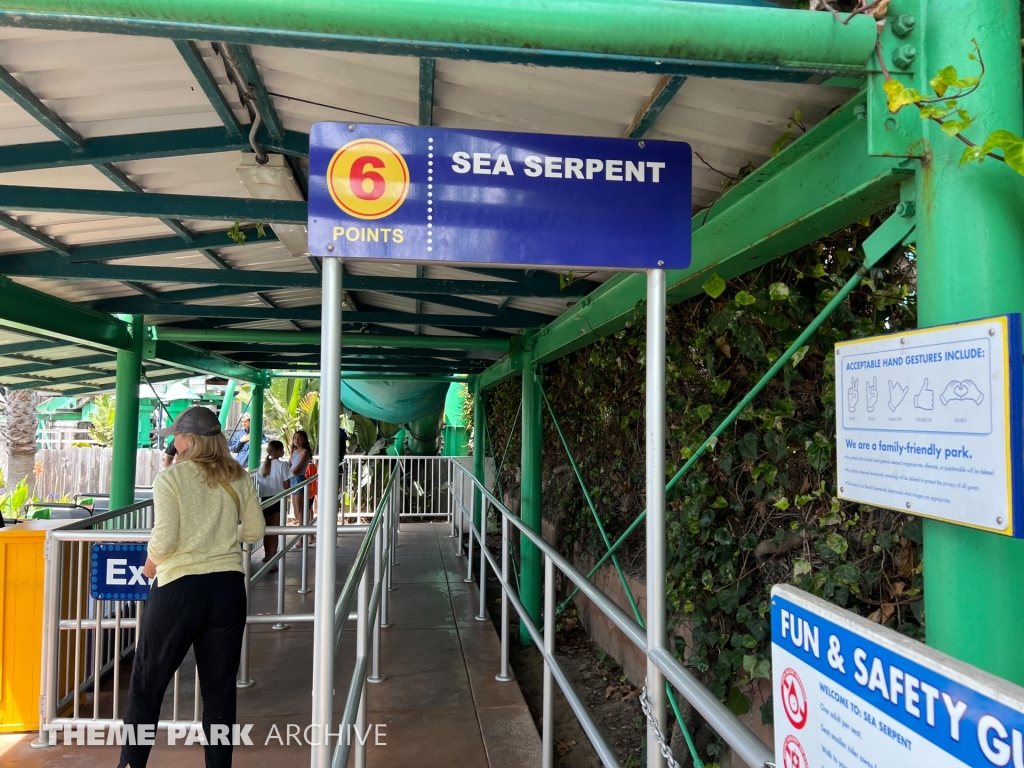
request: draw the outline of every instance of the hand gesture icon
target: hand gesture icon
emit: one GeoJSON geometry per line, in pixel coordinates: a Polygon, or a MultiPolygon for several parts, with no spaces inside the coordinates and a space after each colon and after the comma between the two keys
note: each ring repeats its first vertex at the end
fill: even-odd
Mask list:
{"type": "Polygon", "coordinates": [[[940,402],[945,406],[951,401],[960,399],[960,397],[957,393],[957,389],[962,386],[960,381],[952,380],[947,385],[939,397],[940,402]]]}
{"type": "Polygon", "coordinates": [[[898,382],[893,383],[890,379],[888,382],[889,390],[889,397],[888,406],[893,413],[901,404],[909,391],[909,387],[905,387],[898,382]]]}
{"type": "Polygon", "coordinates": [[[979,389],[973,381],[968,379],[961,382],[961,390],[957,390],[960,395],[960,399],[973,401],[976,405],[980,405],[984,399],[984,395],[979,389]]]}
{"type": "Polygon", "coordinates": [[[848,406],[849,413],[854,413],[859,399],[858,382],[855,377],[851,379],[851,385],[847,392],[848,406]]]}
{"type": "Polygon", "coordinates": [[[866,408],[869,413],[874,412],[874,408],[878,398],[877,377],[875,377],[869,382],[865,381],[866,408]]]}
{"type": "Polygon", "coordinates": [[[935,391],[929,388],[929,380],[926,378],[918,395],[914,395],[914,404],[915,408],[926,410],[934,410],[935,391]]]}

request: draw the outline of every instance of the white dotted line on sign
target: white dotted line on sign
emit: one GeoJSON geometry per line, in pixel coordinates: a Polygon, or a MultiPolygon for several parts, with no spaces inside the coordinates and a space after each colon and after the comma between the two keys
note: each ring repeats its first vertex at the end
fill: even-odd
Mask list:
{"type": "Polygon", "coordinates": [[[433,202],[433,153],[434,147],[432,138],[428,136],[428,174],[427,178],[428,184],[427,201],[428,205],[427,210],[427,252],[432,251],[433,226],[432,224],[433,202]]]}

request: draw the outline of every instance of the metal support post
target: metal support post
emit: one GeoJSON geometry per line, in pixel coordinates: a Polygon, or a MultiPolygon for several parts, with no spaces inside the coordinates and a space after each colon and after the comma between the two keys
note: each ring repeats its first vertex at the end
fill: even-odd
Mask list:
{"type": "Polygon", "coordinates": [[[553,655],[555,650],[555,629],[556,625],[555,596],[555,569],[553,559],[544,556],[544,632],[543,636],[545,659],[543,674],[542,699],[542,768],[554,768],[554,684],[551,667],[546,659],[553,655]]]}
{"type": "Polygon", "coordinates": [[[485,503],[482,508],[481,523],[479,542],[480,551],[479,556],[479,582],[478,586],[479,604],[478,614],[474,617],[478,621],[487,621],[488,617],[486,611],[486,586],[487,560],[485,556],[486,544],[488,509],[490,505],[485,503]]]}
{"type": "Polygon", "coordinates": [[[448,498],[449,516],[451,527],[449,538],[454,538],[456,534],[456,516],[458,513],[453,486],[454,472],[453,461],[450,457],[446,463],[448,481],[447,485],[448,493],[448,498]]]}
{"type": "MultiPolygon", "coordinates": [[[[510,682],[515,678],[511,673],[509,663],[510,629],[509,624],[509,600],[506,591],[502,587],[501,594],[501,642],[500,671],[496,678],[499,682],[510,682]]],[[[510,543],[509,534],[510,524],[506,515],[501,515],[502,525],[501,545],[502,549],[501,572],[501,580],[503,584],[508,584],[509,578],[509,549],[510,543]]]]}
{"type": "MultiPolygon", "coordinates": [[[[384,536],[386,532],[382,527],[378,527],[374,540],[374,579],[373,584],[375,589],[381,588],[381,595],[378,610],[383,618],[382,608],[386,599],[386,591],[383,587],[382,580],[384,571],[382,561],[384,536]]],[[[371,674],[366,681],[370,683],[379,683],[384,681],[385,677],[380,671],[381,635],[381,627],[382,619],[374,616],[369,618],[373,622],[371,674]]],[[[386,525],[385,520],[382,519],[382,525],[386,525]]],[[[386,512],[382,518],[387,517],[386,512]]]]}
{"type": "Polygon", "coordinates": [[[463,582],[467,583],[471,583],[474,581],[473,576],[473,548],[475,525],[475,519],[469,519],[469,534],[466,554],[467,560],[467,575],[463,582]]]}
{"type": "Polygon", "coordinates": [[[396,553],[398,533],[397,531],[398,513],[398,505],[396,499],[396,492],[393,485],[393,490],[389,500],[389,515],[391,520],[390,529],[391,543],[388,561],[387,576],[387,592],[394,591],[392,575],[393,568],[397,563],[396,553]]]}
{"type": "Polygon", "coordinates": [[[142,371],[142,349],[144,329],[142,316],[131,316],[130,323],[132,350],[117,350],[115,394],[116,402],[111,473],[110,510],[132,505],[135,499],[136,462],[138,439],[139,401],[139,389],[142,371]]]}
{"type": "MultiPolygon", "coordinates": [[[[236,680],[236,688],[248,688],[255,685],[255,681],[250,677],[249,668],[250,629],[248,623],[243,631],[243,636],[238,674],[236,680]]],[[[249,615],[252,544],[244,544],[242,557],[246,592],[246,615],[249,615]]]]}
{"type": "MultiPolygon", "coordinates": [[[[265,388],[264,383],[261,382],[252,386],[251,396],[248,408],[250,416],[248,467],[250,471],[258,470],[261,464],[262,452],[262,442],[264,427],[264,398],[265,388]]],[[[285,525],[286,517],[281,517],[281,525],[285,525]]]]}
{"type": "MultiPolygon", "coordinates": [[[[301,564],[300,587],[297,594],[307,594],[310,590],[308,587],[308,563],[309,535],[303,535],[301,547],[301,564]]],[[[302,488],[302,518],[301,523],[303,527],[309,526],[309,486],[307,485],[302,488]]],[[[287,510],[287,506],[290,502],[290,498],[281,500],[281,521],[286,520],[287,510]]]]}
{"type": "Polygon", "coordinates": [[[311,768],[329,768],[331,761],[328,733],[333,715],[335,583],[336,579],[337,515],[333,505],[338,496],[339,433],[341,397],[341,348],[342,344],[343,266],[340,259],[323,259],[322,290],[321,352],[320,449],[321,466],[328,469],[320,473],[318,480],[322,503],[317,523],[318,550],[315,579],[312,697],[312,724],[317,735],[311,750],[311,768]]]}
{"type": "MultiPolygon", "coordinates": [[[[539,380],[539,368],[530,362],[523,366],[522,379],[522,435],[521,458],[521,517],[524,523],[539,534],[542,529],[542,477],[543,403],[539,380]]],[[[535,625],[539,625],[541,618],[542,586],[542,567],[540,551],[526,537],[520,535],[520,600],[535,625]]],[[[526,627],[520,623],[520,642],[526,647],[532,642],[526,627]]],[[[528,348],[533,345],[527,340],[524,345],[528,348]]]]}
{"type": "MultiPolygon", "coordinates": [[[[286,536],[282,534],[278,536],[278,551],[282,554],[278,563],[277,584],[277,616],[284,616],[286,560],[287,556],[286,545],[286,536]]],[[[290,625],[281,621],[279,621],[271,627],[275,630],[282,630],[289,629],[290,625]]],[[[283,517],[281,524],[285,525],[285,520],[283,517]]],[[[251,428],[250,426],[250,434],[252,434],[251,428]]]]}
{"type": "Polygon", "coordinates": [[[463,545],[465,512],[465,489],[466,473],[460,470],[459,473],[459,500],[458,521],[457,548],[456,557],[463,557],[465,553],[463,545]]]}
{"type": "MultiPolygon", "coordinates": [[[[945,135],[936,123],[922,121],[928,159],[916,175],[918,310],[920,327],[1024,311],[1024,217],[1024,180],[1001,162],[958,164],[964,145],[945,135]]],[[[1024,541],[924,519],[924,571],[929,645],[1019,685],[1024,684],[1024,656],[1019,649],[1024,627],[1024,568],[1024,541]]],[[[978,75],[978,63],[967,58],[975,38],[984,57],[985,73],[981,88],[971,98],[970,111],[978,116],[969,133],[977,140],[1000,128],[1020,135],[1024,130],[1021,94],[1022,88],[1019,3],[1008,0],[921,0],[918,28],[922,33],[913,43],[920,52],[914,69],[922,74],[922,85],[941,68],[952,65],[963,74],[978,75]]]]}
{"type": "MultiPolygon", "coordinates": [[[[357,596],[357,612],[356,659],[369,659],[370,651],[370,642],[368,622],[369,596],[370,591],[369,580],[369,569],[364,567],[359,584],[357,596]]],[[[367,697],[366,682],[365,677],[362,681],[356,720],[356,734],[366,734],[367,708],[367,697]]],[[[355,768],[366,768],[366,742],[356,737],[354,764],[355,768]]]]}
{"type": "Polygon", "coordinates": [[[382,519],[383,533],[383,540],[386,544],[386,554],[381,552],[383,570],[381,576],[382,584],[380,602],[380,629],[389,628],[392,624],[389,619],[389,602],[388,593],[391,589],[391,560],[393,548],[392,523],[392,504],[389,496],[382,519]]]}
{"type": "MultiPolygon", "coordinates": [[[[665,442],[666,424],[665,401],[666,373],[666,276],[664,270],[654,269],[647,272],[646,405],[646,492],[647,510],[646,533],[647,562],[646,573],[647,605],[647,693],[652,714],[661,728],[666,724],[666,692],[664,676],[650,656],[652,650],[666,648],[666,610],[665,546],[666,536],[665,485],[665,442]]],[[[654,724],[647,720],[647,768],[665,768],[665,760],[658,748],[659,739],[654,724]]]]}

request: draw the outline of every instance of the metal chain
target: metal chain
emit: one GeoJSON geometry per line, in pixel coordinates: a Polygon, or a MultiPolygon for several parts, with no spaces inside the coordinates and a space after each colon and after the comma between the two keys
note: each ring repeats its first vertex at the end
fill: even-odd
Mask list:
{"type": "Polygon", "coordinates": [[[648,698],[647,691],[647,682],[645,678],[645,683],[641,693],[640,700],[642,711],[658,742],[661,754],[665,758],[668,768],[680,768],[679,764],[674,758],[667,739],[661,730],[659,723],[656,717],[652,712],[648,698]]]}

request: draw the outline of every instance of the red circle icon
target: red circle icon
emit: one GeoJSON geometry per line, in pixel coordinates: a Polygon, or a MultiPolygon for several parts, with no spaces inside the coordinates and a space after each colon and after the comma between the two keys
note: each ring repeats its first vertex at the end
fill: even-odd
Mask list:
{"type": "Polygon", "coordinates": [[[782,750],[782,768],[809,768],[808,760],[805,752],[801,744],[794,736],[790,735],[785,739],[782,750]]]}
{"type": "Polygon", "coordinates": [[[808,719],[808,703],[805,689],[797,672],[791,668],[787,668],[782,675],[780,690],[780,695],[785,713],[792,726],[798,730],[804,728],[808,719]]]}

